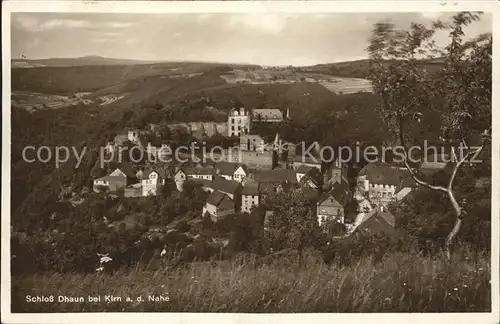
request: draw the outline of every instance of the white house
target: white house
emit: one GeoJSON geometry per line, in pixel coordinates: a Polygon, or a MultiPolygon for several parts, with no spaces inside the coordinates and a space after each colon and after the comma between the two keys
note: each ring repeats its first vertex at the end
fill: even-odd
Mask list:
{"type": "Polygon", "coordinates": [[[180,168],[178,168],[175,173],[174,176],[174,181],[176,185],[176,187],[178,191],[182,191],[183,189],[184,182],[186,181],[187,177],[186,173],[180,168]]]}
{"type": "Polygon", "coordinates": [[[241,183],[243,179],[248,175],[248,171],[245,165],[237,163],[227,162],[220,162],[215,165],[215,169],[217,174],[227,180],[232,180],[241,183]]]}
{"type": "Polygon", "coordinates": [[[187,176],[194,179],[207,180],[211,181],[213,178],[215,171],[216,170],[212,167],[206,167],[200,166],[202,167],[196,167],[189,169],[191,170],[186,171],[187,176]]]}
{"type": "Polygon", "coordinates": [[[358,187],[362,193],[366,194],[371,202],[376,205],[385,205],[391,202],[401,200],[415,187],[415,183],[406,168],[389,166],[390,165],[379,163],[370,163],[363,168],[360,172],[357,179],[358,187]]]}
{"type": "Polygon", "coordinates": [[[217,190],[212,192],[202,210],[202,216],[208,213],[211,219],[215,222],[222,217],[231,214],[235,213],[235,205],[232,199],[226,194],[217,190]]]}
{"type": "Polygon", "coordinates": [[[241,211],[243,212],[250,213],[252,209],[254,206],[258,206],[260,202],[259,185],[259,184],[253,181],[247,181],[244,186],[242,190],[241,211]]]}
{"type": "Polygon", "coordinates": [[[249,112],[244,108],[242,107],[238,110],[233,108],[229,113],[228,122],[228,137],[235,136],[239,136],[243,134],[247,134],[250,132],[251,116],[249,112]]]}
{"type": "Polygon", "coordinates": [[[143,174],[142,181],[141,179],[142,189],[142,196],[156,195],[157,193],[158,188],[159,188],[165,184],[165,177],[162,177],[159,172],[152,170],[151,171],[145,172],[143,174]]]}

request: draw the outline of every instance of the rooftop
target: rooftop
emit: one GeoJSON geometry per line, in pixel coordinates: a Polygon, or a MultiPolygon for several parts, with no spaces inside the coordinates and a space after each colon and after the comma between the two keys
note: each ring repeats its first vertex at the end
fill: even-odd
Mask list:
{"type": "Polygon", "coordinates": [[[407,168],[393,167],[386,164],[378,163],[369,163],[360,171],[359,176],[366,176],[366,179],[372,184],[392,185],[402,187],[415,187],[415,183],[411,177],[407,168]]]}
{"type": "Polygon", "coordinates": [[[259,194],[259,184],[254,182],[246,182],[242,190],[242,194],[245,195],[250,195],[254,196],[259,194]]]}
{"type": "Polygon", "coordinates": [[[210,185],[210,189],[211,188],[215,190],[221,191],[225,193],[229,193],[234,194],[240,185],[238,182],[225,179],[221,177],[217,176],[215,176],[210,185]]]}
{"type": "Polygon", "coordinates": [[[245,165],[239,163],[229,162],[218,162],[214,167],[218,172],[220,174],[225,175],[232,176],[236,170],[240,167],[246,168],[245,165]]]}
{"type": "Polygon", "coordinates": [[[291,169],[274,169],[276,170],[257,171],[253,176],[255,181],[262,183],[278,183],[289,182],[287,183],[298,184],[295,171],[291,169]]]}
{"type": "Polygon", "coordinates": [[[275,120],[282,120],[283,118],[283,113],[278,109],[254,109],[253,112],[253,116],[257,118],[258,116],[264,120],[274,119],[275,120]]]}
{"type": "Polygon", "coordinates": [[[225,193],[215,190],[215,191],[211,193],[207,200],[207,204],[211,204],[211,205],[219,207],[219,208],[228,209],[234,208],[234,202],[225,193]]]}

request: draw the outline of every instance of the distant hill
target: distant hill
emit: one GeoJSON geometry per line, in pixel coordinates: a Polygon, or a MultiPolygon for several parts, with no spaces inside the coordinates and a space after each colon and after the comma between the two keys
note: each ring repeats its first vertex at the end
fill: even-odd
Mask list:
{"type": "Polygon", "coordinates": [[[78,66],[101,65],[128,65],[147,64],[158,63],[154,61],[147,61],[128,59],[123,59],[109,58],[98,56],[83,56],[85,57],[73,58],[60,58],[38,59],[31,60],[29,59],[12,59],[12,68],[21,68],[44,67],[67,67],[78,66]]]}
{"type": "MultiPolygon", "coordinates": [[[[309,67],[304,67],[303,69],[308,72],[329,74],[342,77],[363,78],[367,78],[369,71],[369,59],[363,59],[361,60],[334,63],[320,64],[309,67]]],[[[436,70],[442,67],[443,60],[438,58],[431,60],[421,60],[421,66],[431,72],[436,70]]]]}

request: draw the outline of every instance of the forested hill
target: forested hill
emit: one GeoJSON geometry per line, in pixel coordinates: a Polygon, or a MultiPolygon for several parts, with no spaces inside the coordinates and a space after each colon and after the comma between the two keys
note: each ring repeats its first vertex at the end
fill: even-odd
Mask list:
{"type": "MultiPolygon", "coordinates": [[[[364,59],[362,60],[351,61],[335,63],[320,64],[309,67],[302,68],[309,72],[329,74],[337,76],[345,77],[362,78],[367,78],[369,73],[369,59],[364,59]]],[[[420,66],[430,72],[439,70],[443,66],[443,61],[439,59],[435,59],[431,60],[421,60],[420,66]]]]}

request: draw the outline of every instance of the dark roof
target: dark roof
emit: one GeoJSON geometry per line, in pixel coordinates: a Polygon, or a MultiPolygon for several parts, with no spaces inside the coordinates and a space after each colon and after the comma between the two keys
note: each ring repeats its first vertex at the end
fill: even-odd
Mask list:
{"type": "Polygon", "coordinates": [[[367,165],[360,171],[359,176],[366,176],[366,178],[371,184],[375,184],[392,185],[402,187],[415,187],[416,185],[409,172],[406,168],[392,167],[386,164],[371,163],[367,165]]]}
{"type": "Polygon", "coordinates": [[[318,203],[319,204],[321,204],[331,198],[332,198],[340,205],[344,207],[348,204],[349,200],[349,197],[350,193],[348,184],[346,182],[342,181],[342,183],[335,182],[330,191],[324,194],[320,199],[318,203]]]}
{"type": "Polygon", "coordinates": [[[254,109],[253,111],[253,115],[254,117],[261,116],[263,120],[272,119],[279,120],[283,119],[283,115],[281,111],[278,109],[254,109]]]}
{"type": "Polygon", "coordinates": [[[243,165],[238,163],[230,162],[219,162],[221,163],[217,163],[214,167],[218,172],[220,174],[226,175],[230,175],[232,176],[237,169],[241,166],[243,167],[243,165]]]}
{"type": "Polygon", "coordinates": [[[394,234],[395,230],[394,226],[388,223],[387,218],[390,218],[389,215],[393,218],[392,214],[386,212],[382,212],[375,210],[374,212],[370,213],[369,217],[364,220],[360,225],[358,225],[355,231],[361,234],[394,234]]]}
{"type": "Polygon", "coordinates": [[[395,217],[390,212],[386,211],[381,211],[380,209],[376,208],[364,216],[362,224],[363,223],[372,218],[379,218],[383,220],[389,225],[393,227],[395,227],[395,217]]]}
{"type": "Polygon", "coordinates": [[[191,178],[193,179],[189,179],[192,181],[196,183],[198,183],[202,185],[202,187],[210,187],[212,182],[211,180],[203,179],[191,178]]]}
{"type": "MultiPolygon", "coordinates": [[[[321,186],[323,180],[323,176],[319,170],[317,168],[313,167],[307,167],[308,169],[301,181],[303,184],[308,179],[312,181],[316,186],[321,186]]],[[[298,170],[297,173],[299,173],[298,170]]]]}
{"type": "Polygon", "coordinates": [[[207,203],[212,205],[217,206],[222,200],[226,195],[225,193],[215,190],[210,195],[207,200],[207,203]]]}
{"type": "Polygon", "coordinates": [[[259,184],[254,182],[247,182],[244,186],[242,190],[242,195],[250,195],[254,196],[259,195],[259,184]]]}
{"type": "Polygon", "coordinates": [[[213,174],[215,170],[214,169],[213,167],[194,167],[192,168],[186,169],[186,174],[191,175],[193,174],[198,175],[209,175],[213,174]]]}
{"type": "Polygon", "coordinates": [[[219,203],[217,207],[221,209],[234,209],[235,207],[235,205],[232,199],[226,195],[225,195],[221,201],[219,203]]]}
{"type": "Polygon", "coordinates": [[[287,182],[293,184],[298,184],[295,171],[292,169],[274,169],[276,170],[257,171],[253,176],[255,181],[262,183],[282,183],[287,182]]]}
{"type": "Polygon", "coordinates": [[[168,173],[170,173],[164,168],[153,168],[144,171],[142,177],[144,179],[149,178],[149,176],[152,172],[156,172],[161,178],[165,179],[168,177],[168,173]]]}
{"type": "Polygon", "coordinates": [[[225,193],[229,193],[234,194],[240,185],[238,182],[225,179],[221,177],[217,176],[215,176],[210,185],[210,188],[221,191],[225,193]]]}
{"type": "Polygon", "coordinates": [[[119,169],[129,177],[136,177],[136,173],[132,165],[128,163],[122,163],[116,168],[119,169]]]}
{"type": "Polygon", "coordinates": [[[319,205],[337,207],[343,207],[341,203],[337,200],[331,192],[327,193],[322,196],[317,203],[319,205]]]}
{"type": "Polygon", "coordinates": [[[210,204],[217,207],[224,209],[230,209],[234,208],[234,203],[231,198],[224,193],[216,190],[215,191],[211,193],[207,200],[207,204],[210,204]]]}

